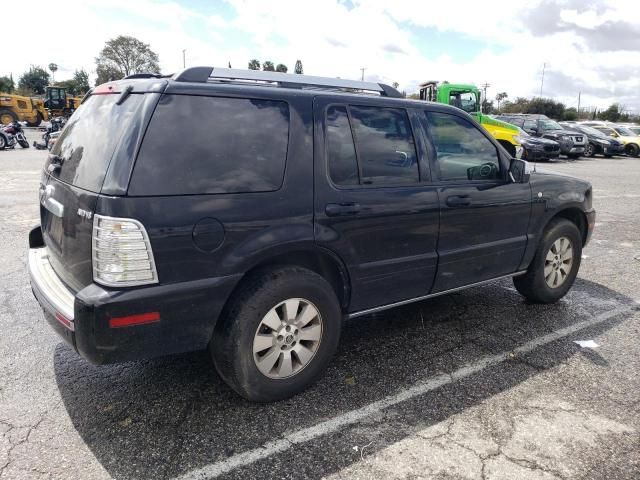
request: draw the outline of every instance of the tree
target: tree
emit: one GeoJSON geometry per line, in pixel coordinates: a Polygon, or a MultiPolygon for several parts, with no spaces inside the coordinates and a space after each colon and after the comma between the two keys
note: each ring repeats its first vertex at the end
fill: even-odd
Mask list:
{"type": "Polygon", "coordinates": [[[500,103],[508,98],[508,94],[505,92],[501,92],[496,95],[497,106],[497,110],[500,111],[500,103]]]}
{"type": "Polygon", "coordinates": [[[393,82],[392,85],[396,90],[399,86],[399,83],[397,82],[393,82]]]}
{"type": "Polygon", "coordinates": [[[44,94],[46,90],[46,87],[49,83],[49,78],[50,76],[44,68],[32,65],[29,71],[23,74],[19,79],[18,86],[24,91],[30,91],[36,94],[44,94]]]}
{"type": "Polygon", "coordinates": [[[602,111],[597,115],[600,120],[612,121],[610,122],[616,122],[620,120],[621,114],[620,108],[619,104],[615,103],[610,105],[606,110],[602,111]]]}
{"type": "Polygon", "coordinates": [[[249,61],[248,65],[248,69],[253,70],[260,70],[261,65],[260,63],[257,59],[253,59],[249,61]]]}
{"type": "Polygon", "coordinates": [[[493,102],[486,99],[485,98],[482,102],[482,112],[486,114],[490,114],[494,113],[494,109],[493,102]]]}
{"type": "Polygon", "coordinates": [[[91,88],[89,82],[89,78],[88,73],[83,69],[74,71],[73,80],[75,84],[75,90],[77,95],[86,93],[91,88]]]}
{"type": "Polygon", "coordinates": [[[294,73],[297,74],[303,74],[303,68],[301,60],[298,59],[296,62],[294,69],[294,73]]]}
{"type": "Polygon", "coordinates": [[[572,107],[565,109],[562,119],[566,121],[574,121],[578,119],[578,113],[576,108],[572,107]]]}
{"type": "Polygon", "coordinates": [[[159,64],[159,57],[155,52],[151,50],[149,45],[133,37],[121,35],[106,42],[104,47],[96,59],[96,70],[98,74],[98,78],[101,79],[101,72],[103,78],[116,76],[120,78],[130,75],[140,73],[159,73],[160,69],[159,64]]]}
{"type": "Polygon", "coordinates": [[[275,71],[275,68],[273,62],[269,61],[264,61],[263,64],[263,71],[275,71]]]}
{"type": "Polygon", "coordinates": [[[97,65],[96,71],[97,77],[95,83],[96,86],[104,83],[116,80],[122,79],[124,76],[122,72],[117,68],[105,65],[97,65]]]}
{"type": "Polygon", "coordinates": [[[48,66],[48,68],[52,73],[52,80],[55,79],[55,73],[58,69],[58,65],[54,63],[50,63],[48,66]]]}
{"type": "Polygon", "coordinates": [[[6,77],[8,76],[3,76],[1,77],[0,78],[0,92],[5,93],[12,93],[15,89],[15,84],[13,80],[12,76],[6,77]]]}
{"type": "Polygon", "coordinates": [[[286,65],[279,63],[276,67],[276,71],[279,72],[283,73],[287,73],[288,69],[286,65]]]}

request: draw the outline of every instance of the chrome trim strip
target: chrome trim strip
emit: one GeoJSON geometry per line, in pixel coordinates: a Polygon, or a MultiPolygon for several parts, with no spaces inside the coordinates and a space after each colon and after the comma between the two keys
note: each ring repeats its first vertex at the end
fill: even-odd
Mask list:
{"type": "Polygon", "coordinates": [[[61,314],[72,323],[74,319],[74,306],[75,296],[63,283],[53,269],[49,260],[48,248],[43,248],[35,248],[29,249],[28,260],[29,270],[32,286],[36,292],[36,296],[44,308],[54,315],[57,313],[61,314]]]}
{"type": "Polygon", "coordinates": [[[61,203],[54,199],[49,197],[44,201],[43,205],[47,210],[57,217],[62,218],[64,213],[64,207],[61,203]]]}
{"type": "Polygon", "coordinates": [[[509,278],[525,274],[527,270],[523,270],[511,274],[505,275],[482,281],[467,285],[430,294],[401,301],[381,306],[354,312],[346,316],[350,319],[354,318],[404,305],[432,298],[481,285],[507,278],[509,278]]]}

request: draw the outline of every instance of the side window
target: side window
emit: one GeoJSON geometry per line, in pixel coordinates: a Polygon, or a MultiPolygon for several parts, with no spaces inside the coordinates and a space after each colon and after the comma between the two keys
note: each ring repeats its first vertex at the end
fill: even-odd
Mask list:
{"type": "Polygon", "coordinates": [[[289,105],[282,101],[241,98],[231,98],[167,94],[161,98],[150,122],[136,161],[129,189],[130,195],[166,195],[207,194],[276,191],[282,186],[287,154],[289,131],[289,105]]]}
{"type": "Polygon", "coordinates": [[[361,182],[365,184],[384,184],[415,183],[419,182],[419,175],[416,149],[407,113],[404,109],[356,106],[350,106],[352,125],[357,148],[362,178],[361,182]]]}
{"type": "Polygon", "coordinates": [[[356,153],[346,107],[344,106],[331,106],[327,109],[326,118],[326,144],[327,160],[329,167],[329,173],[332,180],[336,185],[355,185],[359,184],[359,177],[356,153]]]}
{"type": "Polygon", "coordinates": [[[537,128],[537,121],[529,119],[524,121],[524,129],[527,130],[536,130],[537,128]]]}
{"type": "Polygon", "coordinates": [[[431,112],[427,112],[428,124],[436,152],[436,161],[439,168],[441,179],[454,181],[467,180],[494,180],[500,178],[500,167],[497,149],[474,125],[462,118],[451,114],[431,112]]]}

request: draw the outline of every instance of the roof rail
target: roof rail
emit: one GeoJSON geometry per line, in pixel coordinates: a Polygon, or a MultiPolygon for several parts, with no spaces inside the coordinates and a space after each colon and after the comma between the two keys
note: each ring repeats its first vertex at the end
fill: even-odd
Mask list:
{"type": "Polygon", "coordinates": [[[125,77],[122,79],[135,79],[154,78],[163,78],[169,77],[166,75],[150,73],[138,73],[136,74],[132,74],[125,77]]]}
{"type": "Polygon", "coordinates": [[[205,67],[190,67],[174,75],[173,80],[180,82],[192,82],[203,83],[211,81],[223,83],[237,81],[244,83],[253,82],[287,88],[306,88],[366,91],[376,92],[382,96],[397,98],[402,98],[402,94],[392,87],[381,83],[358,81],[343,79],[265,71],[205,67]]]}

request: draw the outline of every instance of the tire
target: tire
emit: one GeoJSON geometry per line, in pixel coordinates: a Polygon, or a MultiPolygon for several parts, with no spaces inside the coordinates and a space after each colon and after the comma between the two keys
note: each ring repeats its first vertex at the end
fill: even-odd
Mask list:
{"type": "Polygon", "coordinates": [[[19,143],[19,144],[23,149],[31,147],[30,146],[27,140],[21,140],[17,142],[19,143]]]}
{"type": "Polygon", "coordinates": [[[6,149],[5,148],[7,144],[6,139],[4,136],[5,135],[0,134],[0,150],[6,149]]]}
{"type": "Polygon", "coordinates": [[[638,157],[638,156],[640,152],[640,148],[635,144],[628,144],[625,146],[624,153],[627,155],[633,157],[638,157]]]}
{"type": "Polygon", "coordinates": [[[532,302],[547,304],[556,302],[567,293],[575,281],[580,265],[582,253],[582,240],[580,232],[575,224],[566,219],[558,218],[552,220],[547,227],[539,244],[534,257],[525,275],[514,277],[513,281],[516,288],[525,298],[532,302]],[[570,258],[571,262],[570,267],[566,268],[568,264],[565,257],[557,260],[552,250],[552,246],[557,246],[561,239],[569,240],[571,248],[570,258]],[[560,270],[555,271],[554,262],[565,266],[567,275],[563,277],[560,270]],[[550,285],[555,279],[555,273],[563,279],[561,283],[554,287],[550,285]],[[551,281],[545,278],[545,269],[551,269],[551,281]],[[550,263],[548,254],[553,258],[550,263]]]}
{"type": "Polygon", "coordinates": [[[12,122],[18,121],[18,117],[17,116],[12,110],[4,108],[0,109],[0,124],[8,124],[12,122]]]}
{"type": "Polygon", "coordinates": [[[339,341],[342,315],[338,300],[332,287],[324,278],[304,268],[290,266],[259,272],[248,280],[232,298],[216,326],[209,350],[218,373],[231,388],[248,400],[259,402],[271,402],[291,397],[309,386],[323,373],[336,350],[339,341]],[[288,305],[297,311],[296,322],[286,327],[281,318],[293,318],[285,312],[288,305]],[[305,324],[305,313],[315,314],[313,308],[319,314],[305,324]],[[305,329],[307,338],[318,338],[317,343],[300,337],[305,329]]]}
{"type": "Polygon", "coordinates": [[[567,157],[574,160],[579,159],[581,156],[581,154],[568,154],[567,157]]]}
{"type": "Polygon", "coordinates": [[[596,153],[596,149],[595,145],[591,144],[592,143],[587,143],[586,147],[585,145],[584,156],[587,157],[594,157],[596,153]]]}
{"type": "Polygon", "coordinates": [[[43,118],[40,112],[37,112],[36,119],[36,121],[34,122],[28,122],[27,120],[27,125],[30,127],[39,127],[43,120],[43,118]]]}

